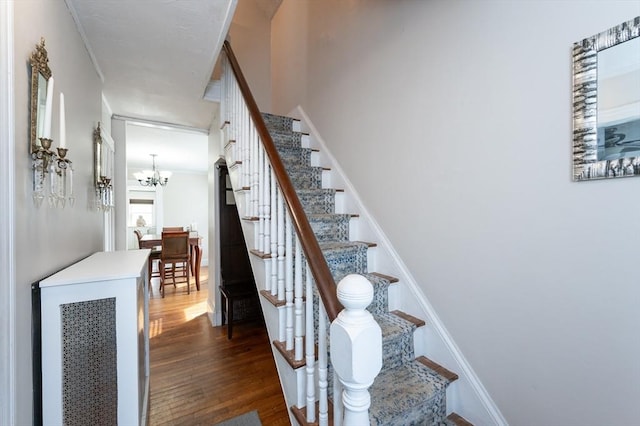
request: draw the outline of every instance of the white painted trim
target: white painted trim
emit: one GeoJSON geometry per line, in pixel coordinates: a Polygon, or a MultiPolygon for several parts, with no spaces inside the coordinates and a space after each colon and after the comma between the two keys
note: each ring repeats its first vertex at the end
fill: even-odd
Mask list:
{"type": "Polygon", "coordinates": [[[427,298],[418,286],[416,281],[379,225],[367,209],[353,186],[315,127],[301,106],[297,106],[289,116],[301,118],[322,152],[331,163],[331,170],[341,176],[347,193],[359,209],[360,220],[367,220],[373,231],[377,236],[379,243],[384,246],[402,275],[402,284],[407,286],[409,290],[414,296],[425,313],[427,322],[436,332],[438,336],[449,351],[456,363],[456,373],[467,381],[485,411],[484,417],[490,419],[494,425],[507,426],[507,422],[455,342],[445,327],[427,298]]]}
{"type": "Polygon", "coordinates": [[[210,81],[216,64],[220,56],[221,49],[229,31],[237,5],[238,0],[228,0],[227,8],[224,14],[224,18],[222,28],[218,35],[216,42],[209,58],[209,72],[203,76],[200,87],[206,87],[210,81]]]}
{"type": "Polygon", "coordinates": [[[113,111],[107,99],[104,94],[104,92],[101,93],[101,98],[104,106],[105,106],[109,117],[111,118],[113,115],[113,111]]]}
{"type": "Polygon", "coordinates": [[[15,424],[16,414],[16,331],[15,326],[16,284],[15,241],[14,229],[15,217],[15,137],[14,30],[14,1],[0,2],[0,92],[5,94],[0,99],[0,203],[3,207],[3,213],[0,218],[0,299],[0,424],[10,425],[15,424]]]}
{"type": "Polygon", "coordinates": [[[127,125],[133,125],[164,130],[178,130],[192,133],[208,135],[209,133],[209,129],[180,125],[171,123],[138,118],[116,114],[111,115],[112,119],[125,121],[127,125]]]}
{"type": "Polygon", "coordinates": [[[73,1],[65,0],[65,3],[75,23],[82,40],[88,53],[95,70],[98,75],[100,79],[101,83],[104,83],[104,75],[99,66],[95,55],[89,42],[83,27],[75,9],[73,6],[73,1]]]}
{"type": "Polygon", "coordinates": [[[221,80],[213,80],[207,85],[203,99],[212,102],[221,102],[222,90],[222,85],[221,80]]]}

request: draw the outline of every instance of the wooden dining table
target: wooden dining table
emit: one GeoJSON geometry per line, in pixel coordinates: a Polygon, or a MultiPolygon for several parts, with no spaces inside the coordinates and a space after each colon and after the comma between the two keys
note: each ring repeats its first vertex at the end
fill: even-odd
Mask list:
{"type": "MultiPolygon", "coordinates": [[[[200,291],[200,269],[202,257],[202,250],[200,246],[202,238],[197,232],[193,231],[189,233],[190,253],[190,267],[192,274],[195,278],[197,291],[200,291]]],[[[144,234],[140,240],[140,248],[151,248],[162,245],[162,234],[144,234]]]]}

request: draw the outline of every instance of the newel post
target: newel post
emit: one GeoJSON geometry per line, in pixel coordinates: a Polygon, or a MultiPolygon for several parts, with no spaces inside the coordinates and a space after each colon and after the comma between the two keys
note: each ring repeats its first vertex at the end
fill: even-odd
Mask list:
{"type": "Polygon", "coordinates": [[[373,301],[373,286],[367,279],[360,275],[348,275],[337,285],[337,297],[345,308],[330,326],[330,345],[331,361],[337,375],[344,388],[342,399],[344,407],[344,415],[343,424],[347,426],[356,425],[369,425],[369,409],[371,400],[368,390],[381,369],[382,363],[382,339],[380,327],[366,308],[373,301]]]}

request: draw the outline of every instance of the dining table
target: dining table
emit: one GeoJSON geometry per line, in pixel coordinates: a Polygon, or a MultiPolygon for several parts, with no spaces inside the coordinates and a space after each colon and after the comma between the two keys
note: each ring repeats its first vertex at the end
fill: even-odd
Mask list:
{"type": "MultiPolygon", "coordinates": [[[[200,291],[200,269],[202,257],[202,250],[200,245],[202,238],[196,231],[192,231],[189,233],[190,255],[190,269],[192,274],[195,278],[197,291],[200,291]]],[[[140,240],[140,248],[146,248],[151,249],[154,247],[162,245],[162,234],[144,234],[140,240]]]]}

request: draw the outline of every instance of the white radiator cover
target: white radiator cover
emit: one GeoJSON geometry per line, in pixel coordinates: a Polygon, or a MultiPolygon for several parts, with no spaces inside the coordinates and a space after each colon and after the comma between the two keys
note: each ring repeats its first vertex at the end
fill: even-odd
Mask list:
{"type": "Polygon", "coordinates": [[[97,253],[45,279],[40,282],[42,362],[42,419],[44,425],[122,424],[133,425],[147,425],[149,386],[149,347],[147,265],[149,249],[97,253]]]}

